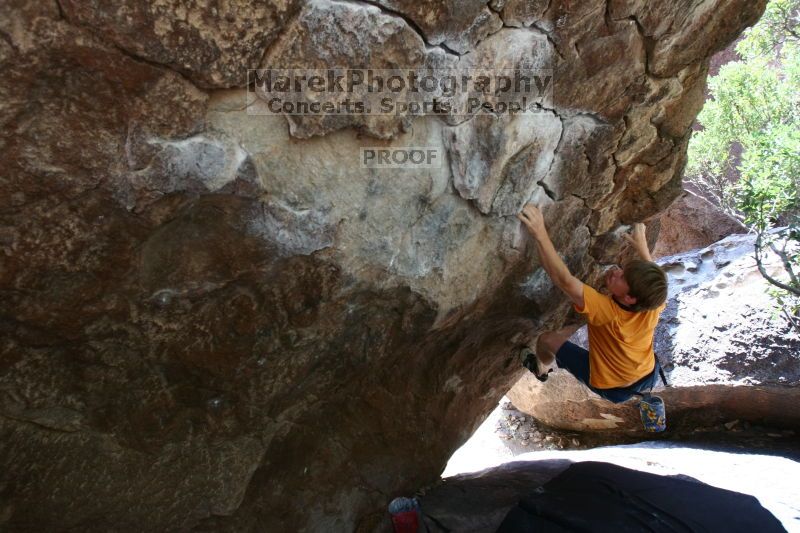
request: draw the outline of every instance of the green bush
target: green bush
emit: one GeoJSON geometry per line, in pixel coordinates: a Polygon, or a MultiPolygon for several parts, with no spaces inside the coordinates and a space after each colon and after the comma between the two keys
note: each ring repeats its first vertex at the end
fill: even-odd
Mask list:
{"type": "Polygon", "coordinates": [[[760,22],[748,31],[736,49],[742,59],[723,66],[718,75],[708,80],[711,97],[698,117],[702,130],[694,134],[689,149],[688,179],[715,197],[723,208],[747,224],[757,235],[755,254],[760,272],[776,288],[772,291],[790,322],[800,330],[800,173],[800,0],[772,0],[760,22]],[[780,257],[784,272],[776,276],[770,275],[761,263],[768,249],[780,257]]]}

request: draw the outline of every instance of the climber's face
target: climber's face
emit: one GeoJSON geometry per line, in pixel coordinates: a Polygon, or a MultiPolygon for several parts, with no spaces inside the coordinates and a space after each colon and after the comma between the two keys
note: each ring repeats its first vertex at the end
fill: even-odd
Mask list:
{"type": "Polygon", "coordinates": [[[630,288],[624,276],[624,271],[620,267],[616,266],[608,270],[605,275],[605,286],[611,294],[619,302],[625,305],[634,305],[636,302],[636,298],[630,297],[629,292],[630,288]]]}

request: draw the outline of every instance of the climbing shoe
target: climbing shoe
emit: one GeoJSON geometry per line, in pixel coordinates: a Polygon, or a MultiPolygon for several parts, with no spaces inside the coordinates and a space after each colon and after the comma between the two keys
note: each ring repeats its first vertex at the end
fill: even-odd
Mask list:
{"type": "Polygon", "coordinates": [[[522,366],[529,370],[539,381],[543,382],[547,381],[550,372],[552,372],[552,368],[543,373],[539,367],[539,361],[535,354],[528,348],[524,347],[521,351],[522,366]]]}

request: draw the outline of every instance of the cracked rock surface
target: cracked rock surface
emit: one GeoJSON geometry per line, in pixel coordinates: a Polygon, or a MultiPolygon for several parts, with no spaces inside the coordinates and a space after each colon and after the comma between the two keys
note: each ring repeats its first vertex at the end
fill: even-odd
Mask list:
{"type": "Polygon", "coordinates": [[[707,58],[759,17],[764,0],[661,2],[436,2],[315,0],[306,2],[49,1],[9,0],[0,12],[0,166],[0,530],[367,530],[378,521],[392,495],[436,480],[449,456],[518,377],[517,348],[538,332],[562,325],[569,307],[538,266],[534,249],[513,215],[529,199],[542,205],[556,246],[576,275],[591,281],[619,252],[618,229],[664,209],[678,193],[689,128],[702,100],[707,58]],[[454,68],[539,68],[553,71],[552,98],[540,101],[534,115],[434,114],[285,116],[261,113],[265,104],[246,89],[248,68],[328,67],[439,70],[454,68]],[[444,162],[427,168],[376,170],[360,165],[361,148],[422,147],[438,148],[444,162]]]}

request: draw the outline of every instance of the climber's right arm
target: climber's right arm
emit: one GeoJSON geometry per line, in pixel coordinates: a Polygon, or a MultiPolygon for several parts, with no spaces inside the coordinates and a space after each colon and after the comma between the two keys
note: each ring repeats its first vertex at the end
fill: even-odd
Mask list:
{"type": "Polygon", "coordinates": [[[563,291],[578,308],[584,308],[583,283],[571,274],[568,268],[556,251],[547,232],[541,212],[534,204],[526,204],[522,212],[518,217],[526,227],[537,243],[537,248],[542,266],[556,286],[563,291]]]}

